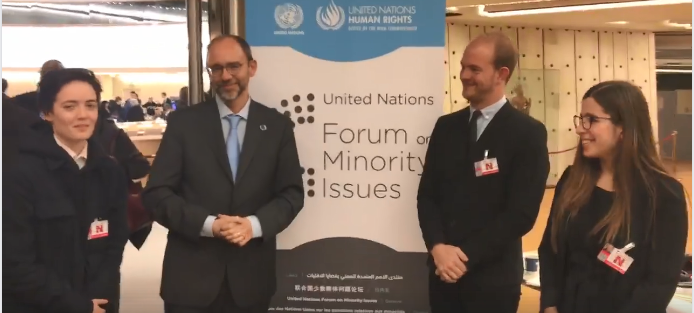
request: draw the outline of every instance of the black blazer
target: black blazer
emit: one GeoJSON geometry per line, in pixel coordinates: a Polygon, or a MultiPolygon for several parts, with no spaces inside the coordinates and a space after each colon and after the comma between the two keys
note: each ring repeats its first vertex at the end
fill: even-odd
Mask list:
{"type": "Polygon", "coordinates": [[[126,191],[123,172],[93,139],[89,141],[87,163],[81,171],[68,153],[57,145],[50,130],[38,130],[23,139],[20,145],[20,157],[10,168],[3,168],[3,201],[2,214],[3,236],[3,311],[30,313],[61,312],[92,313],[92,299],[107,299],[112,303],[118,302],[119,274],[124,248],[128,238],[128,227],[126,219],[126,191]],[[87,240],[89,227],[95,219],[108,220],[109,237],[87,240]]]}
{"type": "MultiPolygon", "coordinates": [[[[469,144],[468,126],[470,117],[470,108],[440,117],[434,128],[426,155],[425,164],[418,191],[417,204],[420,225],[426,245],[429,251],[437,244],[442,243],[457,246],[468,256],[467,273],[460,279],[461,283],[489,285],[521,284],[523,274],[521,237],[531,230],[536,220],[544,192],[549,169],[549,160],[547,146],[547,133],[543,124],[506,103],[496,114],[473,146],[469,144]],[[474,163],[483,159],[485,149],[489,151],[488,158],[497,158],[499,173],[478,177],[474,175],[474,163]]],[[[430,261],[431,272],[435,269],[430,261]]]]}
{"type": "MultiPolygon", "coordinates": [[[[136,190],[141,190],[141,183],[132,181],[144,178],[149,172],[151,166],[149,162],[138,149],[126,133],[116,125],[114,121],[109,119],[109,113],[104,110],[99,110],[99,116],[93,136],[102,146],[105,151],[112,156],[125,172],[126,179],[125,183],[129,186],[134,184],[139,186],[136,190]]],[[[138,250],[143,246],[152,228],[150,225],[130,234],[129,240],[138,250]]]]}
{"type": "MultiPolygon", "coordinates": [[[[635,242],[635,247],[627,253],[635,260],[624,275],[604,266],[605,270],[599,273],[591,272],[586,275],[602,277],[605,285],[595,286],[601,290],[598,294],[601,312],[636,313],[644,312],[653,313],[664,313],[676,290],[682,268],[688,233],[688,217],[686,197],[682,185],[673,177],[661,176],[656,183],[656,197],[655,220],[650,223],[652,210],[648,208],[651,201],[644,190],[638,189],[634,196],[632,212],[630,242],[635,242]]],[[[561,227],[558,236],[558,252],[554,252],[551,246],[551,233],[556,201],[554,201],[539,250],[541,287],[541,311],[548,307],[558,307],[558,312],[564,312],[562,308],[564,301],[575,296],[564,292],[567,281],[567,240],[566,229],[575,224],[568,218],[565,227],[561,227]]],[[[564,171],[556,188],[554,200],[557,200],[564,187],[564,182],[568,177],[571,167],[564,171]]],[[[614,245],[621,247],[629,243],[624,236],[617,236],[614,245]]],[[[599,262],[596,250],[594,262],[599,262]]],[[[598,270],[603,269],[601,265],[598,270]]]]}
{"type": "Polygon", "coordinates": [[[269,300],[276,290],[275,264],[276,236],[290,224],[303,207],[304,195],[302,176],[292,124],[289,119],[276,111],[254,101],[250,105],[236,183],[233,182],[217,104],[213,100],[171,113],[143,195],[145,206],[153,210],[157,222],[169,229],[168,242],[164,256],[161,295],[165,302],[178,305],[197,306],[209,305],[218,296],[225,274],[228,279],[235,302],[242,307],[269,300]],[[251,240],[246,246],[240,248],[218,238],[206,238],[199,236],[207,216],[218,214],[242,216],[256,215],[261,225],[263,237],[251,240]]]}
{"type": "Polygon", "coordinates": [[[39,124],[46,123],[36,114],[21,107],[8,98],[3,93],[2,112],[2,160],[3,168],[8,169],[16,162],[19,156],[19,145],[21,142],[23,134],[29,131],[32,126],[39,124]]]}

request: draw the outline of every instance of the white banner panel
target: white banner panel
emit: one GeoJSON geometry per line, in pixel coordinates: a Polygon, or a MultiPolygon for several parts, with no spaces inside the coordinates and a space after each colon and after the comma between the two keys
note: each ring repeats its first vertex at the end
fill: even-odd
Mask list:
{"type": "Polygon", "coordinates": [[[302,165],[305,170],[306,206],[294,222],[278,239],[278,290],[273,306],[275,311],[358,312],[428,312],[426,255],[416,211],[416,196],[429,136],[436,120],[443,112],[444,67],[440,60],[444,54],[445,0],[295,0],[288,4],[285,0],[246,1],[247,38],[260,65],[251,92],[255,100],[278,109],[293,120],[302,165]]]}

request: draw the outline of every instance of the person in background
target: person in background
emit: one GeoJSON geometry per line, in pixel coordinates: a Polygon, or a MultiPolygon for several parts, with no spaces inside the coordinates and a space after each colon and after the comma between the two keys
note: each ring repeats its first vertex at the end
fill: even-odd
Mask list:
{"type": "Polygon", "coordinates": [[[149,97],[148,100],[143,106],[145,110],[147,115],[153,116],[155,115],[155,111],[158,106],[155,102],[154,103],[153,97],[149,97]]]}
{"type": "Polygon", "coordinates": [[[19,144],[26,132],[30,132],[32,126],[43,121],[38,115],[15,104],[12,99],[3,94],[2,107],[2,164],[3,168],[8,169],[14,165],[19,156],[19,144]]]}
{"type": "Polygon", "coordinates": [[[167,120],[170,113],[174,111],[173,110],[171,104],[165,104],[163,107],[161,114],[159,116],[161,119],[166,120],[167,120]]]}
{"type": "Polygon", "coordinates": [[[2,89],[3,103],[6,99],[9,100],[9,97],[7,96],[7,92],[8,86],[9,88],[8,82],[6,79],[2,78],[2,89]]]}
{"type": "MultiPolygon", "coordinates": [[[[38,90],[25,93],[18,95],[13,98],[13,102],[17,105],[37,115],[40,115],[40,111],[37,104],[37,96],[38,90]]],[[[49,60],[44,63],[41,68],[40,73],[41,78],[48,73],[52,71],[64,68],[63,64],[59,61],[55,60],[49,60]]]]}
{"type": "Polygon", "coordinates": [[[419,222],[425,244],[430,253],[429,292],[432,313],[475,312],[516,313],[519,305],[523,275],[522,258],[522,237],[532,229],[538,215],[550,167],[547,146],[547,130],[542,123],[515,109],[505,97],[505,88],[517,63],[518,55],[511,40],[499,32],[484,34],[471,41],[464,51],[460,76],[463,87],[463,96],[470,102],[470,106],[462,110],[440,117],[434,127],[426,154],[417,199],[419,222]]]}
{"type": "Polygon", "coordinates": [[[607,81],[598,84],[589,89],[583,97],[580,114],[574,118],[576,132],[580,139],[573,164],[564,171],[557,186],[550,214],[539,250],[541,291],[541,308],[544,313],[579,313],[634,312],[665,313],[678,285],[688,234],[688,212],[684,186],[667,173],[658,155],[647,101],[638,87],[627,82],[607,81]]]}
{"type": "Polygon", "coordinates": [[[250,79],[254,76],[257,66],[247,42],[239,36],[223,35],[213,39],[208,46],[207,69],[218,98],[170,114],[143,196],[144,204],[153,211],[156,221],[169,230],[162,275],[161,293],[166,313],[212,313],[223,312],[256,313],[267,312],[276,286],[275,270],[276,236],[288,227],[304,206],[304,190],[300,164],[291,120],[274,110],[252,100],[248,92],[250,79]]]}
{"type": "MultiPolygon", "coordinates": [[[[124,111],[126,111],[125,117],[127,122],[138,122],[145,121],[145,111],[141,105],[139,99],[135,98],[131,98],[128,102],[130,105],[130,107],[124,111]]],[[[137,94],[134,95],[137,97],[137,94]]]]}
{"type": "Polygon", "coordinates": [[[184,108],[189,107],[188,98],[188,88],[189,87],[185,86],[180,89],[179,94],[179,98],[177,101],[176,106],[176,110],[178,110],[184,108]]]}
{"type": "Polygon", "coordinates": [[[109,100],[107,105],[106,106],[106,111],[107,109],[109,115],[109,119],[110,119],[117,122],[122,122],[120,116],[121,111],[122,107],[114,100],[109,100]]]}
{"type": "MultiPolygon", "coordinates": [[[[123,107],[122,113],[124,117],[127,117],[127,115],[130,109],[134,104],[138,102],[137,99],[137,93],[133,91],[130,92],[130,96],[131,97],[124,101],[122,100],[121,99],[123,107]]],[[[118,99],[118,98],[119,97],[115,98],[118,99]]]]}
{"type": "MultiPolygon", "coordinates": [[[[125,173],[125,179],[124,184],[129,186],[130,197],[136,197],[136,199],[130,199],[129,202],[139,200],[139,193],[142,188],[140,181],[149,173],[150,163],[142,154],[124,131],[118,127],[111,117],[109,112],[105,111],[100,111],[93,136],[101,145],[104,150],[116,160],[125,173]]],[[[130,233],[129,240],[135,248],[140,249],[144,244],[152,228],[151,224],[145,227],[136,229],[130,229],[130,233]]],[[[112,309],[109,313],[117,313],[119,308],[119,297],[115,297],[111,302],[112,309]]],[[[139,215],[146,212],[133,212],[128,208],[128,214],[136,213],[139,215]]],[[[142,207],[137,205],[132,208],[133,210],[142,209],[142,207]]],[[[131,217],[129,216],[129,221],[132,226],[131,217]]]]}
{"type": "Polygon", "coordinates": [[[161,99],[161,104],[162,106],[166,104],[171,104],[171,99],[168,97],[166,92],[162,92],[161,95],[162,101],[161,99]]]}
{"type": "Polygon", "coordinates": [[[3,171],[3,180],[13,182],[2,185],[3,201],[2,220],[3,242],[3,294],[2,309],[6,312],[39,313],[51,312],[96,313],[112,312],[109,303],[117,298],[119,285],[119,271],[128,234],[126,211],[126,179],[122,170],[92,137],[97,119],[101,88],[99,81],[92,72],[84,69],[62,69],[46,73],[39,83],[38,105],[46,120],[20,143],[20,158],[13,166],[3,171]]]}

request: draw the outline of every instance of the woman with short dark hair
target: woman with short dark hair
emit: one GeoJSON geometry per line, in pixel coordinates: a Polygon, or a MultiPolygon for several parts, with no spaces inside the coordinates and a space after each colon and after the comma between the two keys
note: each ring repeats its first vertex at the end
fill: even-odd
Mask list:
{"type": "Polygon", "coordinates": [[[110,312],[109,302],[118,302],[119,271],[128,234],[126,214],[126,178],[121,168],[92,137],[97,120],[101,89],[100,83],[92,72],[84,69],[64,69],[50,72],[43,76],[39,85],[38,105],[46,119],[21,141],[19,148],[21,156],[14,166],[3,171],[3,211],[2,215],[3,235],[3,311],[29,313],[59,312],[72,313],[99,313],[110,312]]]}
{"type": "Polygon", "coordinates": [[[573,165],[566,169],[557,186],[548,223],[539,249],[542,311],[546,313],[577,313],[632,312],[665,313],[679,282],[688,234],[688,221],[687,202],[682,184],[667,173],[658,155],[646,99],[638,87],[628,82],[608,81],[597,84],[589,89],[583,97],[580,114],[574,117],[576,132],[580,138],[573,165]]]}

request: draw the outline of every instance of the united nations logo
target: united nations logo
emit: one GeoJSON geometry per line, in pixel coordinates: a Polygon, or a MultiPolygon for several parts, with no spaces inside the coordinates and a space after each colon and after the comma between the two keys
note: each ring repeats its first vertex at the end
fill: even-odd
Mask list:
{"type": "Polygon", "coordinates": [[[318,7],[316,14],[316,18],[318,26],[324,30],[337,30],[341,28],[344,24],[346,19],[345,13],[342,7],[338,6],[331,0],[330,4],[324,7],[322,6],[318,7]]]}
{"type": "Polygon", "coordinates": [[[298,5],[290,3],[285,3],[276,7],[274,16],[277,24],[281,29],[295,29],[301,26],[303,22],[303,12],[302,8],[298,5]]]}

